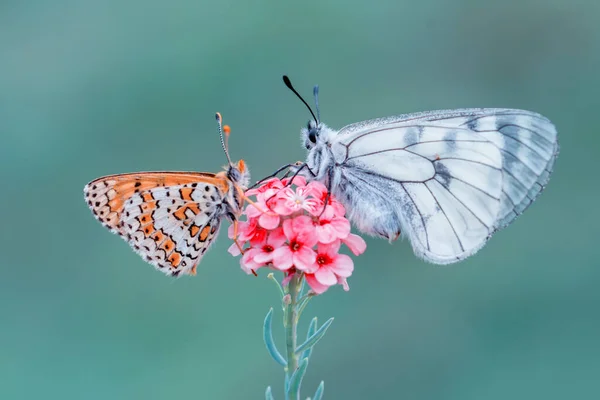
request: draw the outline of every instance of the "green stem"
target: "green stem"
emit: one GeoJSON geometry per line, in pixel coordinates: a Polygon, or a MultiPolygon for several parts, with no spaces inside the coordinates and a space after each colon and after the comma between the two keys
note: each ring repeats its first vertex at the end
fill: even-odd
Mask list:
{"type": "MultiPolygon", "coordinates": [[[[286,382],[289,382],[292,375],[298,367],[298,359],[295,350],[297,346],[297,303],[299,292],[301,288],[302,275],[296,274],[290,281],[287,290],[290,297],[289,302],[285,307],[284,318],[284,323],[286,340],[287,360],[287,367],[285,368],[286,376],[286,382]]],[[[299,400],[298,394],[290,393],[289,395],[286,390],[286,400],[299,400]]]]}

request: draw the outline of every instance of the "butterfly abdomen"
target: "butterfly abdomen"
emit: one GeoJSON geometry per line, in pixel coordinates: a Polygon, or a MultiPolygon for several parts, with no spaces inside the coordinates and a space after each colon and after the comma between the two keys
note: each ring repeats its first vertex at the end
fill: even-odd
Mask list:
{"type": "Polygon", "coordinates": [[[400,201],[392,191],[381,190],[387,186],[387,182],[380,182],[380,178],[375,177],[365,171],[358,169],[351,170],[340,168],[335,170],[332,188],[332,192],[341,203],[345,206],[347,213],[346,217],[362,232],[390,240],[396,239],[400,233],[402,224],[401,214],[396,211],[396,204],[400,201]]]}

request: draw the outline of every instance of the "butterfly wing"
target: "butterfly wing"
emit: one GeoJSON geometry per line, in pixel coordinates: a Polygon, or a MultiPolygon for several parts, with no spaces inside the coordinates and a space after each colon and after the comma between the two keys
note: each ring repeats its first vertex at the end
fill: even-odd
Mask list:
{"type": "Polygon", "coordinates": [[[223,200],[229,186],[225,178],[213,174],[201,173],[149,172],[144,173],[116,175],[100,178],[89,183],[84,189],[85,196],[93,213],[102,224],[125,239],[140,256],[160,270],[168,275],[195,274],[196,266],[216,236],[225,210],[223,200]]]}
{"type": "Polygon", "coordinates": [[[495,231],[508,225],[532,203],[548,182],[558,150],[556,129],[550,121],[538,114],[522,110],[500,109],[463,109],[410,114],[361,122],[343,128],[332,141],[332,151],[339,166],[340,180],[343,184],[339,194],[349,202],[350,215],[362,230],[390,238],[401,229],[409,238],[417,255],[433,263],[444,264],[460,261],[479,250],[495,231]]]}

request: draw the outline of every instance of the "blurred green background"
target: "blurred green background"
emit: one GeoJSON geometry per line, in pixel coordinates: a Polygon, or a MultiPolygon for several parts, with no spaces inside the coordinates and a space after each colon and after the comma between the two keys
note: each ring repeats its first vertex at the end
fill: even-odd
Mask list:
{"type": "Polygon", "coordinates": [[[299,91],[309,97],[313,83],[320,83],[322,119],[335,128],[364,119],[430,109],[469,107],[510,107],[534,110],[548,116],[558,127],[562,150],[547,190],[533,207],[475,256],[456,266],[441,268],[416,260],[408,244],[369,239],[367,252],[356,260],[348,294],[337,287],[311,303],[305,314],[337,318],[324,340],[316,347],[304,384],[304,397],[311,395],[321,379],[326,381],[325,399],[529,399],[600,398],[600,299],[598,175],[600,88],[600,3],[596,1],[514,0],[491,3],[469,0],[351,2],[345,1],[84,1],[2,1],[0,5],[0,145],[1,204],[0,353],[0,399],[261,399],[268,384],[282,400],[282,369],[268,357],[261,340],[262,320],[269,307],[277,305],[277,293],[263,272],[258,279],[244,274],[226,250],[230,243],[224,234],[204,259],[195,278],[168,279],[141,260],[126,244],[94,221],[83,200],[82,187],[100,175],[147,170],[217,171],[225,162],[215,129],[214,112],[219,110],[232,128],[231,157],[246,159],[256,180],[285,163],[305,158],[298,130],[310,118],[306,109],[281,83],[281,74],[289,74],[299,91]]]}

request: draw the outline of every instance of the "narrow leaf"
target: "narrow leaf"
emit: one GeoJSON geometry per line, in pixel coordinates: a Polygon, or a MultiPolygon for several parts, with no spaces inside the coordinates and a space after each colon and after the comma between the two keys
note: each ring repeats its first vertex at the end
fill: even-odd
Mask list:
{"type": "Polygon", "coordinates": [[[282,298],[285,294],[284,291],[282,287],[275,277],[273,273],[269,273],[267,276],[267,278],[273,281],[277,287],[279,292],[282,298]]]}
{"type": "Polygon", "coordinates": [[[302,359],[298,367],[294,372],[291,377],[289,383],[288,391],[287,392],[290,397],[294,398],[298,398],[300,393],[300,387],[307,368],[308,363],[308,359],[304,358],[306,359],[302,359]]]}
{"type": "Polygon", "coordinates": [[[263,338],[268,351],[271,356],[276,362],[285,367],[287,364],[286,360],[282,356],[277,349],[273,339],[272,330],[272,318],[273,308],[270,309],[265,318],[263,328],[263,338]]]}
{"type": "MultiPolygon", "coordinates": [[[[307,336],[307,340],[312,336],[314,335],[317,330],[317,317],[314,317],[311,321],[308,329],[307,336]]],[[[308,358],[309,358],[312,352],[312,347],[311,347],[307,349],[302,353],[301,359],[308,358]]]]}
{"type": "Polygon", "coordinates": [[[313,296],[307,295],[304,296],[304,297],[299,300],[297,306],[296,305],[297,313],[297,320],[299,319],[303,312],[305,308],[313,296]]]}
{"type": "Polygon", "coordinates": [[[321,400],[323,395],[324,389],[324,381],[321,381],[315,393],[313,400],[321,400]]]}
{"type": "Polygon", "coordinates": [[[303,343],[296,348],[295,353],[298,354],[302,352],[307,349],[312,348],[324,335],[331,324],[335,318],[331,318],[325,322],[321,327],[303,343]]]}
{"type": "Polygon", "coordinates": [[[266,390],[265,395],[266,400],[274,400],[271,389],[270,385],[266,390]]]}

